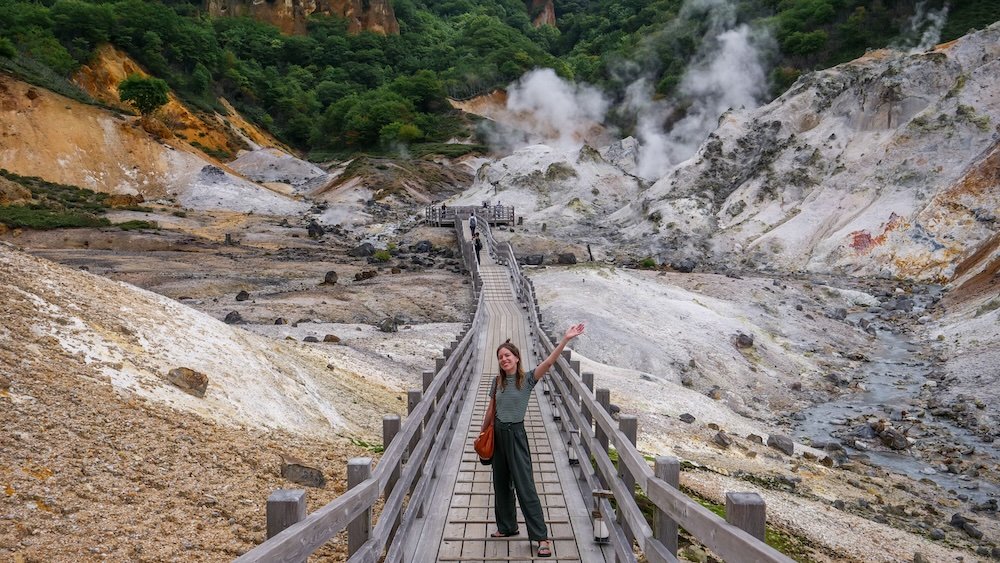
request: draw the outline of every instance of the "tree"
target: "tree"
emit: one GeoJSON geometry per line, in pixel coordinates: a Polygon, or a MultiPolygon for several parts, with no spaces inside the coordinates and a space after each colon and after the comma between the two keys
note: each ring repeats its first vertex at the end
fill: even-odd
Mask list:
{"type": "Polygon", "coordinates": [[[129,103],[135,107],[143,116],[148,116],[169,101],[168,94],[169,88],[165,81],[155,78],[146,78],[133,74],[121,82],[118,88],[121,101],[129,103]]]}

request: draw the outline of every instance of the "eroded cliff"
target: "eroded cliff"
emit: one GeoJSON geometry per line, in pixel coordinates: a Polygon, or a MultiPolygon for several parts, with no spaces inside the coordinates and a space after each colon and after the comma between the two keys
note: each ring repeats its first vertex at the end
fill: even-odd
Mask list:
{"type": "Polygon", "coordinates": [[[311,15],[330,15],[342,17],[348,21],[348,30],[352,33],[367,31],[383,34],[399,34],[399,26],[392,7],[387,0],[254,0],[206,0],[206,9],[212,17],[235,16],[248,16],[274,25],[286,33],[302,34],[306,32],[306,18],[311,15]]]}

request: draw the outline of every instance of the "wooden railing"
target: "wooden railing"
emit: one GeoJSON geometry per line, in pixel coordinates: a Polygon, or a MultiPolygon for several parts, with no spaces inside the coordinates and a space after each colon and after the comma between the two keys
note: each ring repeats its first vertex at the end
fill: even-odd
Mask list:
{"type": "Polygon", "coordinates": [[[449,226],[457,219],[467,219],[474,212],[478,220],[494,224],[502,224],[513,225],[515,221],[515,211],[513,206],[489,205],[487,206],[453,206],[449,207],[433,206],[425,206],[425,222],[437,226],[449,226]]]}
{"type": "Polygon", "coordinates": [[[414,522],[422,516],[444,450],[455,431],[454,424],[469,393],[477,352],[477,337],[484,322],[483,299],[478,269],[470,242],[464,237],[461,221],[453,220],[465,264],[475,280],[473,291],[478,303],[471,324],[466,324],[458,340],[442,351],[444,357],[436,360],[436,370],[423,372],[423,388],[408,391],[409,414],[401,427],[399,415],[386,415],[383,419],[384,453],[372,472],[372,458],[355,458],[348,461],[348,491],[312,514],[305,516],[305,496],[302,490],[278,490],[268,500],[268,539],[236,560],[242,562],[305,561],[310,554],[338,533],[347,529],[350,562],[402,561],[404,541],[393,541],[406,536],[414,522]],[[372,528],[372,508],[380,498],[385,501],[376,523],[372,528]]]}
{"type": "MultiPolygon", "coordinates": [[[[790,563],[794,561],[764,543],[765,507],[763,499],[755,493],[728,492],[726,521],[679,491],[679,462],[675,457],[658,456],[652,469],[636,448],[638,425],[636,416],[621,414],[616,422],[610,413],[610,390],[599,388],[595,391],[593,373],[580,373],[580,362],[571,360],[570,351],[564,351],[552,373],[542,381],[561,433],[580,462],[577,470],[579,490],[585,499],[594,498],[595,510],[608,526],[617,561],[637,562],[633,542],[649,562],[677,562],[677,529],[679,525],[726,561],[790,563]],[[655,523],[648,524],[635,499],[636,486],[656,507],[655,523]],[[617,452],[617,468],[607,453],[611,445],[617,452]],[[617,511],[612,506],[610,498],[614,499],[617,511]]],[[[486,227],[485,237],[499,261],[508,264],[516,291],[528,315],[533,345],[538,356],[545,357],[554,349],[557,336],[543,327],[541,314],[533,285],[522,273],[510,243],[498,243],[486,227]]]]}

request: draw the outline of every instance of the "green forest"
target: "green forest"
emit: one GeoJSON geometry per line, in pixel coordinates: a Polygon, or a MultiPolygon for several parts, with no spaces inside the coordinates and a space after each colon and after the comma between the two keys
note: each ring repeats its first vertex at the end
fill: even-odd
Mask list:
{"type": "MultiPolygon", "coordinates": [[[[555,1],[557,25],[534,28],[526,3],[519,0],[391,0],[400,28],[399,35],[350,34],[344,20],[330,16],[309,18],[307,35],[284,35],[275,27],[246,18],[210,18],[199,1],[167,0],[0,0],[0,68],[33,83],[93,104],[68,78],[94,55],[96,47],[108,42],[126,51],[191,106],[206,111],[217,110],[219,95],[227,98],[248,117],[294,147],[316,155],[358,150],[376,151],[403,143],[430,143],[469,133],[467,124],[450,107],[445,97],[466,97],[503,87],[535,67],[550,67],[564,78],[600,86],[613,98],[621,97],[625,84],[617,69],[626,61],[655,80],[657,96],[671,96],[707,29],[697,15],[684,25],[676,25],[683,0],[555,1]]],[[[918,3],[911,0],[733,0],[735,19],[770,32],[775,37],[770,92],[777,96],[803,72],[835,65],[900,39],[918,3]]],[[[965,0],[951,3],[941,40],[950,40],[1000,19],[1000,0],[965,0]]],[[[924,9],[938,9],[944,0],[927,0],[924,9]]]]}

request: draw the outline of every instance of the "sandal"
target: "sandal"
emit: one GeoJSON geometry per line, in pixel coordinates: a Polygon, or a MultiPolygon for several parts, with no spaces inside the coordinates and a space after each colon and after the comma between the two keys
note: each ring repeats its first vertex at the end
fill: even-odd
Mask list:
{"type": "Polygon", "coordinates": [[[551,551],[550,542],[547,540],[540,540],[537,552],[537,556],[541,558],[551,557],[551,551]],[[546,542],[546,545],[542,546],[542,542],[546,542]]]}
{"type": "Polygon", "coordinates": [[[519,535],[519,531],[515,530],[514,532],[510,533],[505,533],[498,531],[492,533],[489,537],[496,538],[502,538],[515,536],[519,535]]]}

